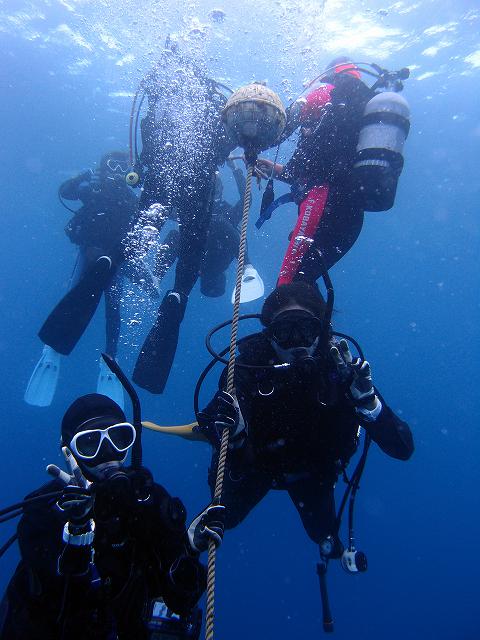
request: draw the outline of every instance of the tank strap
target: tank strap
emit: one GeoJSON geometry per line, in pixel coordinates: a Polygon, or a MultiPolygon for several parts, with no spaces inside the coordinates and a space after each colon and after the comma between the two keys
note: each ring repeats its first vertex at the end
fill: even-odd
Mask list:
{"type": "Polygon", "coordinates": [[[406,137],[408,136],[410,128],[410,123],[408,119],[399,114],[388,112],[377,112],[373,112],[363,116],[363,126],[381,123],[382,124],[393,125],[401,128],[404,132],[406,137]]]}

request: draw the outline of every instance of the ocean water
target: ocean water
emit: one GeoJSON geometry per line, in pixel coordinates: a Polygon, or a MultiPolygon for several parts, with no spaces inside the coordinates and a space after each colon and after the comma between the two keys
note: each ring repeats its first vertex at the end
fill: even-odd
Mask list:
{"type": "MultiPolygon", "coordinates": [[[[95,163],[107,150],[127,148],[130,102],[140,79],[150,69],[170,32],[207,64],[211,76],[234,88],[253,80],[265,80],[287,103],[301,92],[303,82],[316,76],[330,59],[343,53],[393,69],[407,66],[412,70],[404,92],[412,110],[412,125],[405,151],[406,162],[394,208],[386,213],[367,213],[362,233],[354,248],[331,271],[336,293],[335,328],[357,337],[371,363],[375,381],[394,410],[410,423],[416,440],[416,453],[408,463],[394,461],[373,447],[358,498],[356,529],[358,544],[369,556],[369,572],[353,578],[334,565],[328,574],[337,639],[472,640],[480,637],[478,609],[479,465],[479,272],[480,37],[479,1],[418,0],[394,2],[266,0],[160,2],[96,0],[5,1],[0,5],[1,89],[2,232],[0,236],[0,347],[2,426],[0,504],[8,505],[46,481],[45,464],[59,463],[59,422],[68,404],[78,395],[94,391],[105,329],[101,309],[72,355],[64,360],[57,394],[51,406],[42,410],[23,403],[24,388],[41,351],[38,328],[65,290],[75,261],[75,249],[62,232],[69,217],[56,198],[60,182],[95,163]]],[[[216,636],[230,638],[314,638],[322,636],[316,548],[305,535],[287,495],[272,492],[240,527],[227,534],[217,559],[216,636]]],[[[190,298],[174,368],[164,396],[140,392],[144,417],[164,424],[181,424],[193,420],[192,396],[196,378],[209,359],[203,341],[207,329],[231,315],[230,295],[213,300],[202,297],[197,286],[190,298]]],[[[183,499],[192,517],[210,500],[205,476],[210,455],[207,446],[145,432],[145,461],[159,482],[183,499]]],[[[253,225],[262,194],[254,187],[249,239],[251,253],[269,291],[273,287],[296,213],[286,206],[258,233],[253,225]]],[[[134,289],[125,299],[119,364],[129,373],[156,308],[134,289]]],[[[15,546],[0,561],[0,585],[3,590],[19,558],[15,546]]],[[[206,403],[215,389],[216,375],[209,376],[201,397],[206,403]]],[[[237,198],[232,179],[227,179],[225,196],[233,202],[237,198]]],[[[10,536],[15,524],[5,523],[1,539],[10,536]]],[[[245,305],[245,312],[259,311],[259,302],[245,305]]],[[[288,158],[293,147],[285,144],[280,159],[288,158]]],[[[228,289],[233,288],[234,271],[230,271],[228,289]]],[[[256,329],[247,323],[242,332],[256,329]]]]}

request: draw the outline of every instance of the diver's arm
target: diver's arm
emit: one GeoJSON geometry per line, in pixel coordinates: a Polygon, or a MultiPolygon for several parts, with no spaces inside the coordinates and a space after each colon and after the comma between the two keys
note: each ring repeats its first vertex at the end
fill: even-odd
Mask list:
{"type": "Polygon", "coordinates": [[[379,399],[381,403],[380,411],[374,419],[370,419],[368,410],[363,412],[356,411],[362,426],[377,445],[388,455],[397,459],[404,460],[408,460],[414,452],[414,443],[412,434],[408,424],[399,418],[390,408],[385,402],[380,393],[375,389],[376,395],[379,399]]]}
{"type": "Polygon", "coordinates": [[[300,97],[288,107],[286,109],[286,114],[287,118],[285,127],[283,132],[278,142],[278,145],[282,143],[290,137],[299,127],[301,123],[300,118],[300,114],[302,109],[306,102],[306,100],[304,97],[300,97]]]}
{"type": "Polygon", "coordinates": [[[92,171],[88,170],[64,182],[60,186],[58,192],[60,197],[65,199],[74,201],[77,200],[83,200],[83,196],[85,196],[86,191],[90,191],[90,182],[92,178],[92,171]]]}

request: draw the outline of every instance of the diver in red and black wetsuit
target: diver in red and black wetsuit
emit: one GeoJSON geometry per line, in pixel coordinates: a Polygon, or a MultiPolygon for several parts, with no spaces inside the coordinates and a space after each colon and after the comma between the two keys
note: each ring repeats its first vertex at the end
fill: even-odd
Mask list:
{"type": "Polygon", "coordinates": [[[256,163],[259,171],[291,184],[294,188],[299,209],[299,216],[280,270],[278,284],[286,284],[295,279],[304,279],[312,283],[319,278],[324,268],[322,261],[328,270],[352,247],[359,235],[363,224],[365,202],[353,169],[356,156],[358,140],[366,106],[376,92],[361,81],[359,69],[346,56],[333,60],[326,68],[332,72],[323,77],[323,83],[306,96],[296,101],[289,110],[289,119],[284,140],[300,126],[300,135],[296,150],[286,165],[276,164],[269,160],[261,159],[256,163]]]}

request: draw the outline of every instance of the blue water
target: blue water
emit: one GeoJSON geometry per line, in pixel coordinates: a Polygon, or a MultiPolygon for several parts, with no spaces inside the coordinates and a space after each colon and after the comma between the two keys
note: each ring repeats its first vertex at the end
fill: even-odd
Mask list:
{"type": "MultiPolygon", "coordinates": [[[[10,504],[46,480],[45,464],[59,461],[59,421],[67,405],[78,395],[95,390],[99,353],[103,346],[104,325],[101,310],[73,354],[63,361],[58,391],[51,408],[37,409],[22,402],[25,385],[42,349],[36,331],[67,286],[76,252],[63,233],[68,217],[55,196],[60,181],[95,163],[106,150],[127,147],[130,100],[140,78],[151,66],[168,32],[177,32],[206,62],[212,76],[235,88],[253,79],[264,80],[287,101],[334,56],[347,52],[356,60],[374,61],[390,68],[411,67],[404,94],[412,109],[412,126],[395,207],[389,213],[368,213],[359,242],[331,272],[336,291],[336,328],[356,336],[372,364],[374,379],[391,405],[413,427],[417,452],[408,464],[391,460],[377,450],[372,451],[358,502],[357,533],[359,545],[369,554],[369,572],[352,578],[335,566],[329,576],[337,639],[473,640],[479,637],[477,555],[480,518],[478,514],[479,404],[478,382],[479,256],[480,49],[478,0],[381,3],[340,0],[320,2],[244,0],[235,4],[198,0],[184,3],[65,0],[5,2],[0,9],[2,66],[0,82],[2,189],[0,362],[2,374],[2,476],[0,504],[10,504]],[[208,16],[212,8],[225,10],[225,19],[217,23],[208,16]]],[[[309,638],[322,636],[315,547],[307,538],[286,495],[272,492],[245,523],[227,535],[218,560],[216,636],[230,638],[309,638]]],[[[141,395],[145,417],[167,425],[192,421],[192,395],[196,377],[209,359],[202,340],[208,328],[232,314],[229,296],[213,301],[202,297],[197,287],[190,299],[175,365],[164,396],[141,395]]],[[[146,432],[145,461],[160,482],[184,500],[192,517],[209,499],[206,481],[209,447],[146,432]]],[[[269,291],[273,286],[296,211],[284,207],[260,234],[253,226],[261,195],[255,190],[249,238],[253,258],[269,291]]],[[[144,334],[151,322],[155,306],[143,304],[137,291],[126,304],[119,362],[130,373],[144,334]],[[127,324],[135,312],[144,320],[139,330],[127,324]]],[[[19,557],[14,548],[0,562],[2,590],[19,557]]],[[[214,392],[215,375],[205,385],[204,401],[214,392]]],[[[233,202],[237,196],[231,179],[224,195],[233,202]]],[[[14,529],[10,523],[2,525],[2,540],[14,529]]],[[[260,305],[252,302],[244,311],[258,311],[260,305]]],[[[287,159],[292,149],[286,144],[281,153],[287,159]]]]}

